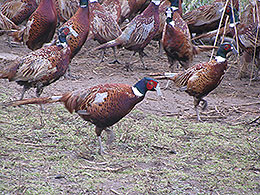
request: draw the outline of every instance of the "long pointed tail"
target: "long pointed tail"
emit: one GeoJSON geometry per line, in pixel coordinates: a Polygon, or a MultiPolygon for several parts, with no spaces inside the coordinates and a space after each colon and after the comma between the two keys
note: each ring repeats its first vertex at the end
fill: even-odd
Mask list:
{"type": "Polygon", "coordinates": [[[60,102],[63,96],[53,96],[49,97],[35,98],[19,100],[6,103],[3,104],[3,107],[14,106],[24,105],[29,104],[45,104],[49,103],[60,102]]]}
{"type": "Polygon", "coordinates": [[[194,46],[193,48],[193,52],[195,55],[200,53],[203,52],[209,51],[213,49],[217,49],[220,47],[208,45],[197,45],[199,46],[194,46]]]}
{"type": "Polygon", "coordinates": [[[175,77],[179,74],[177,73],[162,72],[159,72],[155,73],[150,73],[149,76],[151,76],[156,79],[161,80],[169,80],[167,79],[171,80],[175,80],[175,77]]]}
{"type": "Polygon", "coordinates": [[[93,49],[93,51],[107,48],[116,46],[121,45],[121,41],[120,43],[117,39],[113,40],[112,40],[97,47],[93,49]]]}

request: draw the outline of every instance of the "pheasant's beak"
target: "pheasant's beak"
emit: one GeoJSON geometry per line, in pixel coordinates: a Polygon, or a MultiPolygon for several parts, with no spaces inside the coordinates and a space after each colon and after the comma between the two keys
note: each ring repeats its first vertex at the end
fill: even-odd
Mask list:
{"type": "Polygon", "coordinates": [[[161,90],[158,82],[157,85],[155,88],[156,91],[158,96],[162,96],[161,90]]]}

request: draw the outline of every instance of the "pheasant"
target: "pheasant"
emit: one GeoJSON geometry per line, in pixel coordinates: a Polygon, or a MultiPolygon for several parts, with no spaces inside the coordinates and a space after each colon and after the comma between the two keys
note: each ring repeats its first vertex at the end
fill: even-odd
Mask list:
{"type": "MultiPolygon", "coordinates": [[[[185,20],[188,25],[189,29],[191,33],[196,33],[196,35],[211,31],[217,29],[219,25],[222,14],[224,10],[225,0],[215,0],[212,4],[208,5],[201,6],[198,8],[186,13],[183,15],[183,19],[185,20]]],[[[238,10],[239,4],[239,0],[233,0],[233,3],[237,10],[238,10]]]]}
{"type": "Polygon", "coordinates": [[[20,99],[23,99],[25,93],[28,89],[32,88],[36,88],[36,96],[39,97],[42,92],[44,87],[47,86],[56,81],[62,76],[64,75],[67,69],[70,62],[70,55],[71,51],[66,42],[66,37],[70,34],[69,29],[65,29],[62,34],[59,35],[59,39],[56,45],[46,46],[42,48],[32,52],[18,60],[13,64],[0,71],[0,79],[9,79],[9,81],[16,81],[18,84],[23,86],[22,94],[20,99]]]}
{"type": "Polygon", "coordinates": [[[250,4],[250,6],[247,11],[243,18],[244,23],[239,23],[238,15],[238,11],[234,8],[234,13],[231,11],[228,13],[230,18],[230,23],[229,27],[232,35],[235,36],[235,31],[234,26],[236,25],[237,30],[239,47],[241,48],[242,52],[242,57],[240,66],[241,68],[238,77],[239,78],[245,77],[248,66],[253,60],[253,59],[255,55],[255,64],[257,68],[257,69],[254,74],[255,74],[253,79],[258,81],[258,73],[260,69],[260,42],[259,21],[257,16],[257,12],[260,13],[260,2],[258,1],[257,0],[257,4],[250,4]],[[232,17],[234,16],[235,18],[232,17]]]}
{"type": "Polygon", "coordinates": [[[231,51],[237,52],[236,51],[231,43],[224,43],[220,45],[215,58],[209,62],[197,64],[191,67],[184,71],[177,73],[157,73],[151,74],[156,79],[169,79],[173,81],[176,85],[182,91],[184,91],[194,98],[194,106],[196,113],[198,121],[201,121],[198,109],[198,107],[201,101],[203,102],[202,107],[203,111],[207,106],[207,101],[203,99],[206,96],[218,86],[222,80],[228,63],[226,59],[226,55],[231,51]]]}
{"type": "Polygon", "coordinates": [[[155,80],[150,78],[145,77],[136,83],[133,87],[126,84],[102,84],[83,90],[65,93],[61,95],[57,96],[38,98],[26,99],[9,103],[8,106],[15,106],[27,104],[43,104],[57,102],[63,102],[67,110],[71,113],[75,112],[85,120],[90,122],[96,126],[95,130],[98,140],[100,149],[99,150],[101,155],[105,153],[104,149],[101,142],[101,134],[104,129],[109,135],[108,142],[110,143],[114,140],[114,135],[112,131],[107,128],[117,123],[121,119],[127,115],[135,106],[137,104],[143,100],[145,96],[147,91],[157,91],[158,95],[162,95],[160,93],[159,83],[155,80]]]}
{"type": "MultiPolygon", "coordinates": [[[[157,32],[159,28],[159,15],[158,10],[160,2],[160,0],[152,0],[148,7],[139,15],[137,16],[129,23],[120,36],[115,39],[95,48],[94,49],[94,50],[103,49],[110,47],[118,46],[122,46],[129,50],[134,51],[134,55],[137,51],[139,54],[140,59],[145,69],[147,69],[143,61],[143,57],[145,54],[143,51],[144,49],[150,42],[153,38],[157,32]]],[[[127,64],[126,67],[127,71],[130,69],[129,64],[127,64]]]]}
{"type": "Polygon", "coordinates": [[[165,27],[163,32],[162,43],[164,49],[168,58],[168,62],[170,63],[170,67],[174,67],[173,66],[177,60],[185,70],[186,69],[189,68],[193,60],[194,55],[195,55],[203,51],[207,51],[214,48],[213,46],[196,46],[192,44],[190,32],[186,22],[184,21],[177,10],[178,10],[179,2],[178,0],[171,0],[171,7],[166,9],[166,17],[167,15],[165,27]]]}
{"type": "Polygon", "coordinates": [[[24,21],[29,18],[32,13],[36,10],[38,5],[37,4],[36,0],[7,0],[1,6],[1,12],[15,24],[18,25],[22,23],[24,21]]]}
{"type": "MultiPolygon", "coordinates": [[[[163,51],[161,40],[162,42],[162,36],[163,30],[165,25],[166,17],[165,13],[167,8],[171,6],[171,4],[170,0],[164,0],[160,3],[159,8],[159,21],[160,21],[159,25],[159,29],[154,38],[153,39],[153,40],[158,41],[159,45],[159,52],[160,56],[162,53],[162,49],[163,51]]],[[[182,15],[182,1],[180,0],[179,1],[178,13],[179,13],[181,17],[182,15]]]]}
{"type": "Polygon", "coordinates": [[[119,24],[122,24],[126,19],[130,19],[131,21],[131,17],[132,17],[137,14],[140,10],[144,9],[144,7],[146,8],[145,4],[150,1],[146,0],[119,0],[121,5],[121,16],[119,22],[119,24]]]}
{"type": "Polygon", "coordinates": [[[27,23],[25,27],[18,30],[10,31],[6,31],[9,35],[13,37],[15,41],[20,42],[22,42],[27,45],[29,49],[34,50],[41,48],[43,44],[51,41],[55,32],[56,27],[57,23],[57,16],[56,11],[53,0],[41,0],[41,1],[38,7],[29,18],[27,23]]]}
{"type": "Polygon", "coordinates": [[[88,0],[80,0],[80,6],[75,14],[66,22],[58,29],[58,32],[62,32],[62,30],[67,29],[69,29],[71,33],[70,34],[67,38],[68,45],[70,46],[72,52],[70,58],[72,59],[79,52],[86,40],[89,33],[89,28],[90,24],[89,19],[89,11],[88,0]]]}
{"type": "MultiPolygon", "coordinates": [[[[90,0],[89,8],[90,16],[90,31],[87,40],[93,39],[98,41],[101,44],[105,43],[114,39],[121,35],[122,32],[118,24],[108,12],[99,4],[97,0],[90,0]]],[[[115,59],[113,63],[119,63],[116,57],[115,47],[112,47],[114,52],[114,55],[115,59]]],[[[105,49],[102,50],[102,51],[100,63],[104,61],[104,57],[105,49]]]]}
{"type": "Polygon", "coordinates": [[[79,7],[78,0],[55,0],[55,5],[57,13],[58,18],[58,22],[62,24],[68,20],[75,14],[79,7]]]}
{"type": "Polygon", "coordinates": [[[111,15],[114,20],[114,22],[115,20],[118,24],[120,19],[121,13],[121,8],[120,1],[118,0],[106,0],[102,2],[102,6],[107,12],[111,14],[111,15]]]}

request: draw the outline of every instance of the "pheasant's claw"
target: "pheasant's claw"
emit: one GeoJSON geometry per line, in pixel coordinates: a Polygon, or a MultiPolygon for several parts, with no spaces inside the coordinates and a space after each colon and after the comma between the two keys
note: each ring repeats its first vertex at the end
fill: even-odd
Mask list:
{"type": "Polygon", "coordinates": [[[115,63],[120,64],[121,64],[117,59],[111,62],[108,63],[110,64],[117,64],[115,63]]]}
{"type": "Polygon", "coordinates": [[[203,101],[202,104],[202,110],[205,110],[206,109],[208,104],[206,100],[201,100],[203,101]]]}

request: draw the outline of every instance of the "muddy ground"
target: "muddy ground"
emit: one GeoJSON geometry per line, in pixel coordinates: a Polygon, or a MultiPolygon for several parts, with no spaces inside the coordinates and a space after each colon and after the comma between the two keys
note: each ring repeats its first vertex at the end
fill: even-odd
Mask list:
{"type": "MultiPolygon", "coordinates": [[[[143,58],[149,70],[144,70],[137,54],[131,59],[133,71],[126,71],[124,68],[125,63],[129,62],[132,52],[121,48],[117,50],[118,59],[122,64],[110,64],[109,62],[114,61],[112,49],[108,49],[105,56],[105,62],[99,63],[100,57],[100,51],[92,51],[92,49],[99,44],[95,41],[91,41],[86,43],[80,51],[71,62],[71,69],[72,75],[78,78],[73,80],[62,78],[44,89],[42,96],[46,96],[58,94],[65,92],[84,88],[103,83],[125,83],[131,85],[135,84],[138,80],[148,75],[153,72],[161,72],[170,71],[169,65],[165,53],[159,55],[157,42],[153,41],[144,49],[148,56],[143,58]]],[[[209,122],[218,121],[225,123],[234,124],[240,123],[250,118],[256,118],[260,112],[260,81],[254,81],[250,82],[250,78],[239,80],[235,78],[239,69],[237,60],[232,54],[229,58],[229,68],[221,84],[205,98],[208,102],[208,106],[206,110],[201,112],[202,119],[209,122]]],[[[193,108],[193,98],[184,92],[179,92],[172,82],[168,89],[162,91],[165,98],[164,100],[157,98],[156,94],[152,92],[147,93],[146,99],[141,103],[136,106],[144,112],[156,114],[162,116],[164,115],[183,118],[196,121],[195,112],[193,108]]],[[[21,44],[16,44],[10,47],[5,36],[1,36],[0,51],[1,68],[10,64],[15,57],[26,55],[30,50],[21,44]]],[[[0,84],[11,90],[13,95],[10,99],[12,100],[20,98],[22,87],[13,82],[9,82],[1,79],[0,84]]],[[[212,52],[206,52],[200,54],[195,57],[193,64],[208,61],[212,52]]],[[[26,98],[35,97],[35,90],[31,89],[25,96],[26,98]]],[[[161,81],[161,89],[166,85],[166,81],[161,81]]]]}

